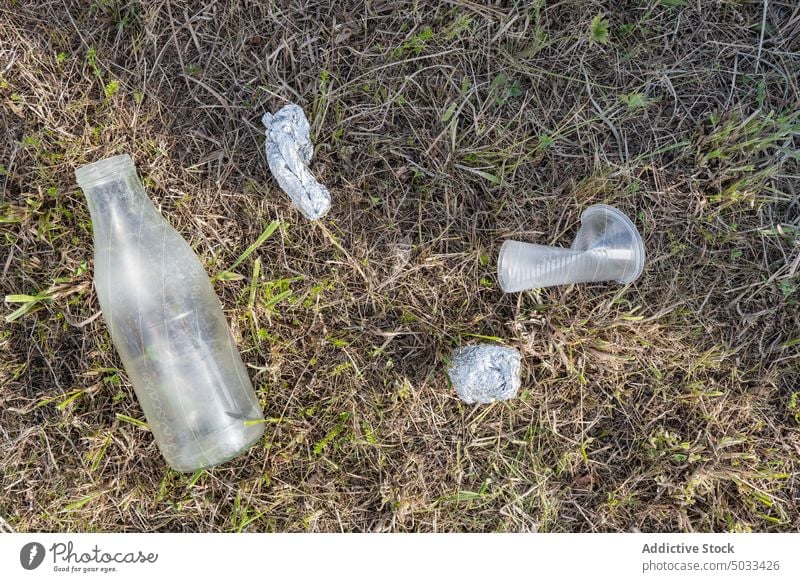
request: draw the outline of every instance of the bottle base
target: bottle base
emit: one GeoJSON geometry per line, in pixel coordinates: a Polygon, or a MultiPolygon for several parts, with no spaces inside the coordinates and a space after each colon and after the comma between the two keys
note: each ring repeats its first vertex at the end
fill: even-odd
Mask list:
{"type": "Polygon", "coordinates": [[[174,458],[165,458],[172,469],[182,473],[191,473],[220,465],[237,457],[254,446],[264,433],[265,427],[263,423],[257,423],[249,426],[245,426],[243,431],[241,425],[233,425],[227,429],[207,435],[201,439],[196,439],[174,458]]]}

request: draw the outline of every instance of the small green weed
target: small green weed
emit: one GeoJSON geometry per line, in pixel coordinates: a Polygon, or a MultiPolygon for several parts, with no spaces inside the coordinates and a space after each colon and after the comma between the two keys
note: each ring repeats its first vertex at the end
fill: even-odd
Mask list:
{"type": "Polygon", "coordinates": [[[609,40],[609,23],[602,13],[598,13],[591,21],[589,29],[589,39],[591,43],[604,44],[608,44],[609,40]]]}

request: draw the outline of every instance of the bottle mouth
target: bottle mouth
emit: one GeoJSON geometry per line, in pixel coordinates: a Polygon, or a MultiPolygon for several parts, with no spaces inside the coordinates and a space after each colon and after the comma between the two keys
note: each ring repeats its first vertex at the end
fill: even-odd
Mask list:
{"type": "Polygon", "coordinates": [[[136,172],[135,166],[132,159],[128,154],[122,154],[97,161],[77,168],[75,172],[75,177],[79,187],[84,188],[113,179],[121,174],[132,173],[136,172]]]}

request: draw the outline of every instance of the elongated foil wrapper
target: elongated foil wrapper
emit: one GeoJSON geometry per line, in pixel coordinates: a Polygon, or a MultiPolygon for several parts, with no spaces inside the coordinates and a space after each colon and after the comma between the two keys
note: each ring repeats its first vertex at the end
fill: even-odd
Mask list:
{"type": "Polygon", "coordinates": [[[313,146],[310,140],[310,125],[302,109],[298,105],[290,104],[281,108],[276,114],[265,113],[261,119],[266,129],[266,139],[265,150],[270,169],[282,190],[289,196],[292,202],[308,219],[313,220],[321,218],[329,211],[331,204],[330,194],[326,187],[319,183],[309,171],[307,167],[313,157],[313,146]]]}
{"type": "Polygon", "coordinates": [[[451,363],[446,371],[459,396],[465,403],[487,403],[514,398],[517,394],[521,384],[520,374],[521,364],[521,355],[516,349],[487,344],[481,344],[458,348],[453,351],[451,363]]]}

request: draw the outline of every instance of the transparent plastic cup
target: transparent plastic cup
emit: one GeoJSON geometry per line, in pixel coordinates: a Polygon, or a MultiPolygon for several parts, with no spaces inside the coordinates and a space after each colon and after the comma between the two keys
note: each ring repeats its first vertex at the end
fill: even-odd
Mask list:
{"type": "Polygon", "coordinates": [[[581,216],[581,226],[570,249],[507,240],[503,243],[498,260],[498,279],[502,290],[507,293],[523,291],[530,289],[577,283],[613,281],[625,284],[632,282],[640,276],[644,267],[645,253],[641,236],[632,221],[619,210],[611,206],[599,204],[585,209],[581,216]]]}
{"type": "Polygon", "coordinates": [[[112,339],[133,386],[157,445],[170,466],[178,471],[189,472],[219,464],[238,455],[256,442],[264,431],[263,415],[248,375],[206,272],[190,246],[156,209],[144,191],[131,158],[121,154],[77,169],[76,178],[87,199],[93,226],[94,256],[94,281],[99,302],[112,339]]]}

